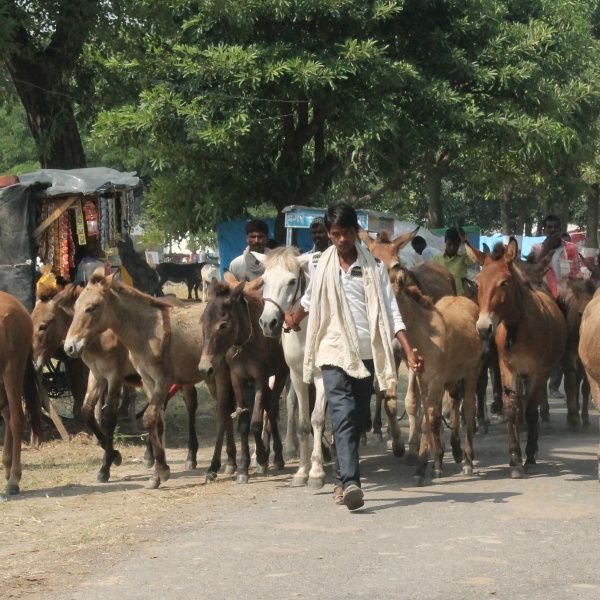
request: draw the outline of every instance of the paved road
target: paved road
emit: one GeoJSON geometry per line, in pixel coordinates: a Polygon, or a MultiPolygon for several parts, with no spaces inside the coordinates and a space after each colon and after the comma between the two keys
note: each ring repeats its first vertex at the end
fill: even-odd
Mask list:
{"type": "Polygon", "coordinates": [[[361,467],[366,495],[365,509],[352,513],[333,504],[330,484],[320,491],[288,488],[291,470],[284,476],[255,480],[240,492],[246,499],[239,507],[232,501],[224,514],[216,505],[208,517],[199,518],[192,506],[173,516],[173,525],[124,560],[92,576],[62,598],[87,600],[91,597],[115,600],[248,598],[266,600],[294,598],[366,598],[370,599],[501,598],[553,599],[600,598],[600,486],[597,475],[598,419],[594,414],[591,432],[576,434],[566,432],[562,401],[553,401],[552,430],[541,433],[539,473],[521,480],[508,479],[505,426],[494,422],[489,435],[476,437],[476,467],[474,476],[466,477],[448,455],[445,463],[446,477],[419,488],[412,487],[412,468],[377,447],[364,447],[361,467]],[[252,490],[260,491],[253,502],[252,490]]]}

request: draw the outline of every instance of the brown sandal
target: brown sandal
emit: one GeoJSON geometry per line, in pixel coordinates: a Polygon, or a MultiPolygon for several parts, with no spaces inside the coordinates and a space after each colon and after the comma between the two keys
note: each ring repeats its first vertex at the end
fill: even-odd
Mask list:
{"type": "Polygon", "coordinates": [[[337,505],[342,505],[344,504],[343,489],[341,486],[334,486],[334,500],[337,505]]]}

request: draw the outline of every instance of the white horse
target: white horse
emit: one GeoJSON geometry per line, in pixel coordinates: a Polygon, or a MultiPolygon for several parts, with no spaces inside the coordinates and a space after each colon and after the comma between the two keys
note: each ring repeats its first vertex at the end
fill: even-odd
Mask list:
{"type": "Polygon", "coordinates": [[[201,270],[202,288],[202,301],[207,303],[208,292],[208,288],[211,283],[215,280],[220,281],[220,266],[208,263],[203,266],[201,270]]]}
{"type": "MultiPolygon", "coordinates": [[[[290,370],[290,378],[298,401],[300,462],[298,470],[294,476],[291,485],[296,488],[307,484],[318,489],[324,485],[323,452],[321,443],[324,426],[326,402],[322,379],[319,375],[315,376],[316,400],[312,415],[312,424],[314,435],[312,460],[309,456],[311,427],[311,419],[309,405],[309,386],[303,380],[303,369],[307,322],[301,324],[301,330],[297,332],[292,331],[281,334],[284,323],[284,313],[288,310],[296,311],[308,283],[307,270],[311,254],[297,255],[298,250],[294,247],[273,249],[266,257],[254,254],[265,263],[265,271],[262,276],[264,286],[263,291],[264,309],[259,321],[265,336],[275,336],[282,335],[282,342],[285,358],[290,370]]],[[[293,400],[293,391],[288,397],[288,444],[292,444],[295,428],[293,408],[290,404],[293,400]]]]}

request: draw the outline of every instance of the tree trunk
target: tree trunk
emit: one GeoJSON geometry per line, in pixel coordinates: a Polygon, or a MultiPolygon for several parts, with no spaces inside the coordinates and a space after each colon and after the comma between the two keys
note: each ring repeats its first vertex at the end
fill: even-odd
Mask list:
{"type": "Polygon", "coordinates": [[[561,223],[562,233],[567,232],[569,221],[569,216],[571,199],[566,199],[561,201],[557,208],[557,215],[559,218],[561,223]]]}
{"type": "Polygon", "coordinates": [[[68,88],[62,84],[62,74],[54,70],[52,66],[43,61],[35,62],[13,57],[6,63],[17,92],[26,111],[30,129],[36,143],[42,168],[70,169],[86,167],[86,160],[73,109],[72,100],[67,92],[68,88]]]}
{"type": "Polygon", "coordinates": [[[443,208],[441,196],[442,179],[434,168],[426,169],[425,176],[425,186],[428,198],[428,228],[433,229],[443,228],[445,224],[443,212],[443,208]]]}
{"type": "Polygon", "coordinates": [[[508,185],[503,188],[503,189],[498,199],[499,200],[502,226],[502,234],[506,236],[513,234],[510,211],[510,203],[512,196],[512,186],[508,185]]]}
{"type": "Polygon", "coordinates": [[[594,184],[587,189],[587,209],[586,234],[584,246],[588,248],[599,248],[598,239],[598,218],[599,210],[600,188],[599,184],[594,184]]]}

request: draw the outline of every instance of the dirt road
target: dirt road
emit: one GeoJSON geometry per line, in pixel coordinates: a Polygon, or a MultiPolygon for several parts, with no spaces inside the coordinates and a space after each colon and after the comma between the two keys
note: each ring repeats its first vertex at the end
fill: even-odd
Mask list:
{"type": "MultiPolygon", "coordinates": [[[[567,433],[562,401],[553,401],[553,429],[541,433],[538,474],[519,480],[508,479],[505,425],[495,421],[488,436],[476,436],[476,474],[467,478],[447,453],[444,478],[415,489],[412,484],[412,468],[377,446],[363,448],[362,470],[366,495],[365,509],[351,513],[333,503],[330,483],[322,491],[289,488],[293,462],[283,475],[262,478],[252,477],[249,486],[238,486],[229,479],[205,487],[201,473],[182,473],[183,457],[171,452],[174,476],[156,492],[141,488],[146,475],[139,464],[125,461],[109,485],[75,485],[61,489],[60,497],[48,489],[44,502],[61,504],[65,511],[36,513],[39,522],[53,515],[68,527],[67,510],[72,507],[71,519],[96,540],[79,551],[72,540],[55,550],[66,554],[35,580],[3,588],[16,597],[48,597],[77,600],[102,596],[103,600],[198,599],[368,598],[372,600],[453,598],[523,598],[534,599],[598,598],[600,594],[600,487],[597,476],[598,418],[594,415],[590,433],[567,433]]],[[[20,500],[7,503],[26,512],[37,496],[25,493],[20,500]]]]}

